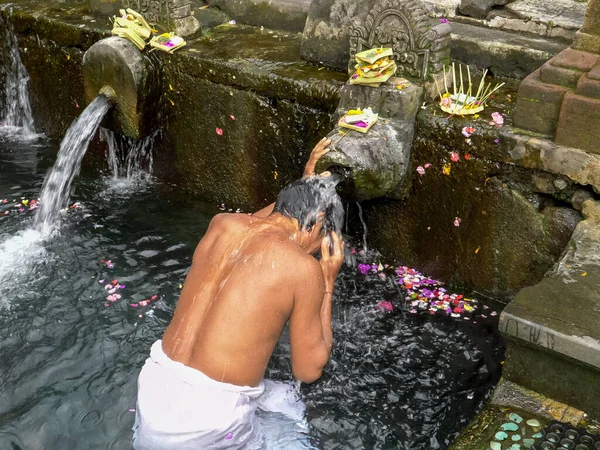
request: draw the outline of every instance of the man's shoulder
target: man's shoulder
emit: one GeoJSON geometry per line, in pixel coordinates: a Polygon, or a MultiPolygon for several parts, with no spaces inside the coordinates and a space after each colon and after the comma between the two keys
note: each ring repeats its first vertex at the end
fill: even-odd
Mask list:
{"type": "Polygon", "coordinates": [[[221,213],[214,216],[210,223],[212,227],[236,227],[247,224],[249,221],[249,216],[245,214],[229,213],[221,213]]]}

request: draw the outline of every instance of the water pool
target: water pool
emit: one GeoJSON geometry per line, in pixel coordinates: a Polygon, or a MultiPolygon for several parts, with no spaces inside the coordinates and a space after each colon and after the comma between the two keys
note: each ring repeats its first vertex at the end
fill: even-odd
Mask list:
{"type": "MultiPolygon", "coordinates": [[[[63,214],[58,233],[48,238],[31,229],[33,214],[21,200],[38,199],[45,172],[54,160],[56,145],[41,139],[24,143],[0,137],[0,202],[0,235],[0,449],[129,449],[136,397],[136,379],[152,343],[162,335],[172,315],[195,247],[218,208],[189,198],[175,187],[157,181],[130,183],[90,174],[79,177],[69,204],[80,203],[63,214]],[[117,291],[123,298],[110,303],[104,286],[114,280],[125,287],[117,291]],[[139,301],[158,296],[146,306],[139,306],[139,301]],[[14,208],[14,199],[22,204],[14,208]]],[[[374,308],[380,300],[399,301],[401,294],[389,281],[364,276],[354,267],[343,268],[334,302],[334,352],[322,380],[302,387],[314,449],[444,449],[477,411],[499,378],[503,348],[493,320],[471,323],[433,316],[406,316],[399,307],[391,314],[374,308]]],[[[284,334],[269,365],[268,377],[290,381],[287,338],[284,334]]],[[[287,448],[284,444],[272,442],[271,448],[287,448]]]]}

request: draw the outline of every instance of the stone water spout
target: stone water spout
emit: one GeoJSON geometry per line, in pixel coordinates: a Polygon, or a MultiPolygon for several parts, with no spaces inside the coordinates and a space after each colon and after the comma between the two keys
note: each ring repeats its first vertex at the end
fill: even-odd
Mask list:
{"type": "Polygon", "coordinates": [[[83,60],[83,71],[86,100],[90,104],[100,93],[109,98],[114,105],[103,123],[104,127],[133,139],[139,139],[153,133],[158,127],[159,121],[157,117],[161,88],[160,77],[161,73],[158,57],[144,55],[131,43],[124,39],[116,37],[110,37],[97,42],[85,53],[83,60]]]}
{"type": "MultiPolygon", "coordinates": [[[[350,109],[371,107],[379,116],[379,121],[365,134],[336,127],[329,135],[332,139],[332,151],[323,157],[317,169],[343,172],[347,177],[343,189],[347,195],[359,201],[382,196],[401,198],[406,194],[410,185],[410,170],[411,148],[415,127],[416,115],[424,99],[432,99],[436,93],[435,82],[443,86],[443,66],[449,63],[450,26],[446,22],[432,26],[426,10],[419,0],[365,0],[356,11],[356,16],[344,18],[345,23],[329,24],[349,30],[349,71],[354,72],[355,54],[373,48],[390,47],[393,51],[394,59],[398,67],[396,75],[377,88],[348,84],[342,88],[340,103],[335,114],[336,121],[350,109]]],[[[303,44],[304,49],[310,47],[310,27],[311,19],[310,12],[303,44]]],[[[322,8],[310,8],[316,14],[322,13],[322,8]]]]}

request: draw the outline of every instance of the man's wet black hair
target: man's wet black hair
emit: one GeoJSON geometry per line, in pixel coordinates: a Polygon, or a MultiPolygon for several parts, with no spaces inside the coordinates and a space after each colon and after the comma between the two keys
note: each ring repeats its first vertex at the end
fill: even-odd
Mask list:
{"type": "Polygon", "coordinates": [[[310,231],[316,223],[320,213],[324,213],[322,233],[334,232],[341,233],[344,219],[344,209],[340,198],[335,189],[338,179],[334,176],[326,177],[314,176],[313,177],[303,178],[288,185],[278,195],[274,208],[272,213],[279,213],[288,218],[293,218],[298,221],[300,230],[310,231]]]}

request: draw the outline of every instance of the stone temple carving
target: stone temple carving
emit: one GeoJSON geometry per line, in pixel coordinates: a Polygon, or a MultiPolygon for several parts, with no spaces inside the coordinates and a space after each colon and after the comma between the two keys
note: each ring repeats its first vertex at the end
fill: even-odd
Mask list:
{"type": "Polygon", "coordinates": [[[432,28],[427,12],[422,6],[419,0],[384,0],[376,3],[362,23],[355,21],[350,34],[350,56],[349,71],[354,72],[354,59],[357,52],[376,47],[392,47],[394,54],[394,58],[398,67],[398,75],[411,77],[426,80],[432,75],[440,72],[444,63],[448,61],[450,54],[450,26],[444,22],[432,28]]]}
{"type": "Polygon", "coordinates": [[[192,14],[192,9],[191,0],[120,0],[121,7],[130,8],[140,13],[151,23],[155,23],[164,25],[176,32],[177,34],[185,36],[195,33],[199,28],[198,22],[192,14]]]}

